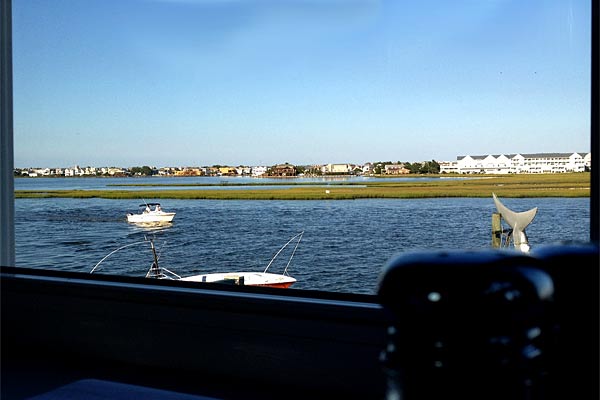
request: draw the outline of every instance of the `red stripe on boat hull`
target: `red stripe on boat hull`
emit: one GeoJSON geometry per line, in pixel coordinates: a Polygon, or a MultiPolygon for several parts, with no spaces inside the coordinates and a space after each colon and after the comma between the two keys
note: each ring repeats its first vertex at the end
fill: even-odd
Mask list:
{"type": "Polygon", "coordinates": [[[265,284],[247,285],[248,286],[259,286],[263,287],[282,288],[288,288],[295,282],[284,282],[282,283],[265,284]]]}

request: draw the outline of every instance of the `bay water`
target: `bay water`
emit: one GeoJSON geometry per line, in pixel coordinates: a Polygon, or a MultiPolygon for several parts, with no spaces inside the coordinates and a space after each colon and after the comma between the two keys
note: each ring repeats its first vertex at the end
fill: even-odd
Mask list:
{"type": "MultiPolygon", "coordinates": [[[[376,294],[378,278],[386,263],[395,256],[408,251],[450,249],[482,249],[491,247],[491,214],[496,211],[491,198],[385,199],[311,201],[201,200],[160,200],[163,210],[177,212],[172,224],[155,227],[140,226],[126,222],[126,212],[138,212],[140,200],[72,199],[15,199],[15,234],[17,266],[89,273],[96,264],[111,252],[126,244],[131,246],[115,253],[100,264],[95,273],[144,277],[153,260],[146,238],[153,238],[160,256],[160,265],[182,276],[204,273],[220,272],[263,271],[276,252],[295,234],[304,231],[304,235],[288,267],[288,273],[298,280],[292,288],[366,294],[376,294]]],[[[589,198],[534,198],[530,199],[502,199],[505,205],[518,212],[538,207],[538,213],[527,231],[533,251],[538,246],[566,241],[587,241],[589,237],[589,198]]],[[[15,179],[15,189],[44,185],[57,189],[83,184],[87,188],[96,185],[103,186],[112,181],[101,178],[90,178],[90,183],[77,179],[58,178],[52,181],[44,179],[15,179]]],[[[294,246],[289,246],[269,268],[269,272],[281,273],[286,267],[294,246]]]]}

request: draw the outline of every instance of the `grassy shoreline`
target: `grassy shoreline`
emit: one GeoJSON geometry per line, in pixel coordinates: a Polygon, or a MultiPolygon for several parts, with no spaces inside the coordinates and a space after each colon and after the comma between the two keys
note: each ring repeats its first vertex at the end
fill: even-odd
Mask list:
{"type": "Polygon", "coordinates": [[[273,184],[250,183],[246,184],[137,184],[129,185],[115,184],[110,186],[151,186],[155,187],[184,186],[195,186],[199,189],[121,190],[45,190],[37,191],[21,190],[15,191],[15,198],[85,198],[130,199],[150,198],[155,199],[203,199],[226,200],[341,200],[379,198],[413,199],[421,198],[462,197],[490,197],[493,192],[502,197],[532,198],[537,197],[590,197],[590,173],[574,173],[572,174],[546,174],[524,175],[478,176],[479,179],[449,180],[443,179],[421,182],[413,180],[407,181],[331,182],[331,188],[327,188],[326,182],[293,182],[273,184]],[[282,186],[293,186],[279,189],[201,189],[202,186],[282,186]]]}

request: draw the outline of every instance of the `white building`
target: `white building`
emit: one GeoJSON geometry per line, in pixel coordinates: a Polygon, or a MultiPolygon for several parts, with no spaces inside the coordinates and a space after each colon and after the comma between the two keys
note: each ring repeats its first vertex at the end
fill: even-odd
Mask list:
{"type": "Polygon", "coordinates": [[[588,169],[586,170],[591,170],[591,153],[586,153],[583,159],[584,163],[584,168],[588,169]]]}
{"type": "Polygon", "coordinates": [[[123,168],[109,167],[108,169],[108,173],[110,176],[119,175],[125,173],[125,171],[123,168]]]}
{"type": "Polygon", "coordinates": [[[254,177],[262,176],[265,175],[268,169],[266,166],[253,166],[251,169],[251,175],[254,177]]]}
{"type": "Polygon", "coordinates": [[[591,167],[591,153],[540,153],[526,154],[521,154],[474,156],[458,156],[456,162],[444,162],[440,163],[440,172],[468,174],[481,173],[489,174],[528,173],[551,173],[582,172],[591,167]]]}
{"type": "Polygon", "coordinates": [[[518,154],[511,158],[511,171],[514,173],[554,173],[577,172],[583,172],[586,168],[586,157],[590,162],[587,168],[591,167],[591,153],[539,153],[535,154],[518,154]]]}
{"type": "Polygon", "coordinates": [[[84,170],[77,166],[78,165],[75,166],[71,168],[66,168],[64,172],[65,176],[83,176],[84,174],[84,170]]]}
{"type": "Polygon", "coordinates": [[[251,174],[252,168],[250,167],[238,166],[240,167],[236,167],[236,171],[239,176],[246,176],[251,174]]]}
{"type": "Polygon", "coordinates": [[[96,174],[98,170],[96,167],[87,166],[89,167],[85,167],[84,172],[83,174],[86,175],[96,175],[96,174]]]}
{"type": "Polygon", "coordinates": [[[322,173],[325,174],[341,174],[350,173],[354,170],[353,169],[352,165],[346,164],[327,164],[322,167],[322,173]]]}
{"type": "Polygon", "coordinates": [[[47,176],[51,175],[51,170],[48,168],[35,168],[37,169],[33,169],[33,171],[29,173],[29,176],[47,176]]]}
{"type": "MultiPolygon", "coordinates": [[[[510,156],[500,155],[472,156],[466,155],[468,156],[458,156],[457,159],[456,168],[455,172],[462,173],[475,173],[498,174],[506,174],[511,172],[511,163],[510,156]]],[[[441,164],[439,169],[442,171],[441,164]]]]}
{"type": "Polygon", "coordinates": [[[440,173],[459,173],[458,170],[458,162],[456,161],[441,161],[440,163],[439,161],[440,169],[440,173]]]}

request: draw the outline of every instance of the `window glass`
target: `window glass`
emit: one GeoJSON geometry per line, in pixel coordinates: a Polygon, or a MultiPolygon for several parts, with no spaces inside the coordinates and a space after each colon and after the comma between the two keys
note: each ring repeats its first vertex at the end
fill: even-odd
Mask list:
{"type": "Polygon", "coordinates": [[[16,266],[145,277],[154,261],[149,239],[154,244],[159,266],[173,272],[175,277],[242,282],[246,285],[273,279],[297,289],[374,294],[382,266],[395,254],[417,249],[475,249],[492,247],[492,214],[498,211],[492,193],[511,211],[539,210],[526,231],[530,248],[563,240],[589,240],[590,96],[590,2],[441,1],[227,1],[207,0],[47,1],[13,0],[14,128],[16,266]]]}

